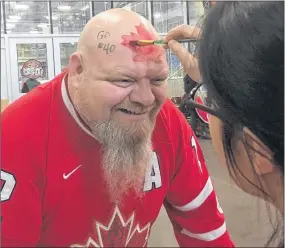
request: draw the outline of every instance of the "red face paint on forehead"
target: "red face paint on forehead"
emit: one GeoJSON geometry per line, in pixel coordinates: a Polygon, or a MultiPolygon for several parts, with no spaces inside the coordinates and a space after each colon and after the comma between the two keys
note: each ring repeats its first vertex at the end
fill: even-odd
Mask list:
{"type": "Polygon", "coordinates": [[[140,26],[135,26],[137,33],[135,33],[131,32],[130,35],[123,35],[121,36],[122,40],[123,40],[121,44],[129,49],[134,52],[135,56],[133,57],[133,61],[138,62],[148,61],[150,60],[159,61],[161,60],[163,55],[164,49],[156,45],[142,46],[136,46],[130,45],[130,41],[139,40],[155,40],[156,38],[154,34],[146,30],[145,26],[142,24],[138,25],[140,26]]]}

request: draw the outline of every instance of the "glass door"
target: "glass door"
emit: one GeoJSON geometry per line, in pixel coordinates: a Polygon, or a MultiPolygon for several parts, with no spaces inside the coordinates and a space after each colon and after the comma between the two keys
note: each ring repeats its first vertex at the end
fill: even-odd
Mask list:
{"type": "Polygon", "coordinates": [[[7,66],[6,49],[7,49],[4,38],[1,38],[1,112],[9,103],[9,88],[8,79],[7,66]]]}
{"type": "Polygon", "coordinates": [[[77,44],[79,37],[80,36],[76,37],[75,36],[71,37],[58,37],[54,38],[53,43],[54,41],[54,50],[55,74],[57,75],[61,73],[64,69],[68,67],[70,55],[75,52],[77,48],[77,44]]]}
{"type": "Polygon", "coordinates": [[[6,58],[5,49],[3,48],[1,48],[1,99],[8,99],[8,80],[7,75],[6,58]]]}
{"type": "Polygon", "coordinates": [[[12,100],[15,100],[24,94],[30,91],[42,83],[52,79],[54,76],[54,64],[52,46],[52,38],[22,38],[9,38],[11,72],[12,90],[12,100]]]}

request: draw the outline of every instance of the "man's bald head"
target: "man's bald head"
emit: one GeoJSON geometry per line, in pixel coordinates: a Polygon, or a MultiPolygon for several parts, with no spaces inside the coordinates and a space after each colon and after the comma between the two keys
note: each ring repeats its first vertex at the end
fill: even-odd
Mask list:
{"type": "Polygon", "coordinates": [[[160,37],[150,22],[140,15],[132,11],[120,8],[118,9],[112,9],[102,12],[91,19],[86,25],[82,32],[78,43],[78,47],[77,51],[85,57],[89,55],[94,56],[104,59],[105,55],[110,55],[107,57],[118,57],[126,59],[130,56],[135,61],[144,61],[150,59],[156,60],[163,51],[163,48],[153,46],[149,47],[134,47],[129,44],[129,40],[148,39],[157,39],[160,37]]]}

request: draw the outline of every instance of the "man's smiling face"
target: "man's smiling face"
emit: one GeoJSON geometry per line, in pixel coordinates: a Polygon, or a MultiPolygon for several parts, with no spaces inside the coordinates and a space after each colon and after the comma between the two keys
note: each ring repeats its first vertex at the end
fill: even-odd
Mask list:
{"type": "MultiPolygon", "coordinates": [[[[92,129],[92,122],[96,122],[114,121],[119,125],[127,132],[131,129],[134,136],[136,128],[141,129],[141,125],[151,125],[143,128],[147,130],[151,131],[157,115],[167,96],[166,80],[168,75],[168,67],[166,59],[165,50],[160,47],[155,47],[151,53],[136,52],[136,50],[122,44],[122,35],[115,34],[115,32],[108,31],[107,37],[96,41],[99,44],[94,47],[94,56],[84,59],[83,71],[80,83],[77,84],[76,94],[74,100],[74,104],[79,106],[82,117],[88,121],[92,129]],[[111,45],[114,50],[110,49],[111,45]]],[[[131,32],[137,32],[134,25],[131,32]]],[[[137,25],[143,26],[142,23],[137,25]]]]}

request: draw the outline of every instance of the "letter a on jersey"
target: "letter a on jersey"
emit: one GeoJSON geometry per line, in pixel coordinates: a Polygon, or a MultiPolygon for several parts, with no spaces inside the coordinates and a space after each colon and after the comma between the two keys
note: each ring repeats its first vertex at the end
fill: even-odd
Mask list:
{"type": "Polygon", "coordinates": [[[146,192],[151,190],[154,188],[156,189],[161,187],[162,185],[161,175],[160,168],[157,156],[158,155],[154,152],[153,152],[150,164],[147,169],[146,174],[144,188],[144,192],[146,192]]]}

